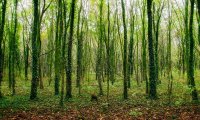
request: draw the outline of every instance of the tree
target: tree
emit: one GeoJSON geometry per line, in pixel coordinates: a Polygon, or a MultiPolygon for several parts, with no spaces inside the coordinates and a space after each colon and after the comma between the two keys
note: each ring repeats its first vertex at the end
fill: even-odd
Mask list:
{"type": "Polygon", "coordinates": [[[173,83],[172,74],[172,64],[171,60],[172,62],[171,57],[171,41],[172,41],[171,37],[172,19],[170,2],[168,0],[168,15],[169,13],[168,20],[168,35],[167,39],[168,37],[167,48],[167,65],[168,65],[167,67],[168,81],[169,79],[168,84],[168,88],[169,100],[169,104],[171,101],[172,87],[173,83]]]}
{"type": "Polygon", "coordinates": [[[9,40],[9,87],[12,88],[12,95],[15,95],[15,89],[16,77],[15,73],[16,75],[16,66],[18,59],[17,60],[18,54],[18,50],[17,43],[18,45],[17,39],[18,35],[17,37],[17,24],[18,26],[17,21],[18,23],[17,18],[18,20],[17,16],[17,12],[18,0],[15,0],[14,3],[14,8],[11,24],[11,29],[9,29],[9,37],[10,35],[9,40]]]}
{"type": "Polygon", "coordinates": [[[200,1],[198,0],[196,0],[197,4],[198,16],[198,36],[199,46],[200,44],[200,1]]]}
{"type": "Polygon", "coordinates": [[[110,51],[111,53],[110,47],[111,49],[110,44],[111,44],[110,39],[110,1],[109,0],[107,1],[108,3],[107,7],[108,9],[108,13],[107,11],[108,16],[107,17],[108,25],[107,30],[108,28],[107,37],[107,42],[105,43],[106,45],[106,50],[107,58],[106,56],[107,60],[107,103],[109,101],[109,97],[110,85],[109,83],[111,78],[111,68],[112,70],[110,63],[111,65],[111,56],[110,51]]]}
{"type": "Polygon", "coordinates": [[[61,60],[61,43],[62,39],[63,25],[63,15],[62,0],[58,0],[57,15],[56,29],[55,48],[55,62],[54,60],[55,64],[54,62],[55,74],[55,95],[58,95],[59,93],[59,86],[60,76],[60,72],[61,64],[60,66],[61,60]]]}
{"type": "Polygon", "coordinates": [[[150,87],[149,92],[149,96],[151,99],[155,99],[157,96],[156,83],[155,68],[154,53],[154,47],[153,42],[154,44],[152,33],[152,22],[153,24],[152,19],[152,0],[147,0],[147,6],[148,22],[148,45],[149,49],[148,47],[149,51],[149,83],[150,87]]]}
{"type": "Polygon", "coordinates": [[[62,43],[62,58],[61,62],[63,65],[61,68],[62,83],[61,84],[61,90],[60,105],[62,106],[64,105],[63,101],[64,95],[64,82],[65,76],[64,71],[66,70],[65,65],[66,67],[66,61],[65,63],[66,59],[66,43],[67,37],[68,23],[66,19],[67,19],[67,4],[65,0],[63,0],[63,14],[64,20],[63,18],[64,22],[63,21],[64,25],[64,29],[63,31],[64,31],[62,43]]]}
{"type": "Polygon", "coordinates": [[[127,33],[126,20],[125,15],[126,17],[125,12],[125,7],[124,2],[125,1],[121,0],[122,11],[123,19],[124,34],[124,46],[123,50],[124,48],[123,61],[123,72],[124,78],[123,87],[124,85],[123,93],[123,97],[124,99],[128,99],[128,95],[127,82],[127,33]]]}
{"type": "Polygon", "coordinates": [[[130,40],[129,47],[128,62],[128,71],[127,75],[128,79],[128,88],[132,87],[131,86],[131,76],[133,73],[133,65],[134,67],[133,62],[133,57],[134,59],[133,54],[134,40],[134,36],[135,22],[135,17],[133,13],[133,6],[132,4],[131,13],[130,11],[131,15],[130,18],[131,16],[130,25],[130,40]]]}
{"type": "Polygon", "coordinates": [[[189,63],[189,56],[188,58],[189,52],[189,39],[188,41],[189,37],[189,34],[188,36],[189,31],[188,24],[188,16],[189,12],[188,14],[188,9],[189,5],[188,7],[189,1],[190,0],[185,0],[185,12],[184,19],[184,23],[185,29],[184,27],[185,31],[184,30],[185,34],[185,42],[184,40],[185,44],[185,55],[186,53],[185,58],[186,66],[187,76],[188,84],[190,84],[189,81],[189,73],[188,75],[189,71],[189,65],[188,67],[189,63]]]}
{"type": "Polygon", "coordinates": [[[146,83],[146,94],[150,93],[149,92],[149,83],[147,77],[147,59],[146,61],[147,57],[146,48],[147,45],[146,42],[147,44],[146,39],[146,26],[145,28],[146,24],[146,16],[145,18],[146,14],[146,0],[143,0],[142,15],[141,14],[142,24],[142,75],[143,79],[146,83]]]}
{"type": "Polygon", "coordinates": [[[36,98],[37,96],[37,90],[38,74],[38,60],[37,45],[37,41],[38,27],[39,19],[38,4],[38,0],[33,0],[34,12],[34,17],[32,31],[32,74],[31,89],[30,99],[32,100],[36,98]]]}
{"type": "Polygon", "coordinates": [[[66,82],[67,82],[66,87],[66,97],[67,99],[72,97],[72,50],[73,42],[74,26],[75,12],[76,4],[76,0],[72,0],[71,3],[70,18],[70,30],[69,34],[68,49],[68,57],[67,55],[68,59],[67,63],[66,76],[67,76],[66,79],[67,79],[66,82]]]}
{"type": "MultiPolygon", "coordinates": [[[[3,0],[1,1],[2,5],[2,6],[1,10],[2,8],[1,14],[0,29],[0,56],[3,56],[2,46],[2,42],[4,37],[2,36],[4,36],[4,32],[5,18],[6,10],[7,0],[3,0]]],[[[3,57],[0,57],[0,98],[2,98],[1,85],[3,78],[3,57]]]]}
{"type": "Polygon", "coordinates": [[[195,42],[193,36],[193,22],[194,6],[194,0],[191,0],[191,8],[190,15],[189,30],[189,37],[190,35],[189,44],[189,63],[188,67],[189,65],[189,70],[187,71],[189,71],[188,75],[189,79],[189,82],[191,86],[192,92],[192,100],[197,101],[198,99],[198,94],[195,86],[194,73],[194,48],[195,42]]]}
{"type": "Polygon", "coordinates": [[[103,76],[102,78],[103,70],[103,66],[102,61],[103,63],[102,59],[103,55],[102,56],[103,52],[103,4],[104,0],[101,0],[100,3],[99,7],[100,11],[99,18],[99,26],[98,31],[99,29],[98,33],[99,31],[98,35],[99,34],[98,38],[99,36],[98,45],[97,55],[96,70],[96,78],[98,82],[99,88],[99,95],[103,95],[102,82],[103,76]]]}
{"type": "Polygon", "coordinates": [[[81,20],[82,2],[82,0],[81,0],[80,9],[79,7],[78,16],[77,31],[77,38],[78,42],[77,47],[77,81],[76,85],[79,89],[79,93],[80,95],[80,90],[81,86],[80,82],[81,82],[83,75],[83,67],[82,62],[83,62],[82,58],[83,54],[83,37],[82,39],[83,35],[83,30],[82,32],[83,28],[83,19],[82,22],[80,22],[81,20]],[[81,23],[81,28],[80,26],[81,23]],[[82,31],[79,31],[80,30],[82,31]]]}

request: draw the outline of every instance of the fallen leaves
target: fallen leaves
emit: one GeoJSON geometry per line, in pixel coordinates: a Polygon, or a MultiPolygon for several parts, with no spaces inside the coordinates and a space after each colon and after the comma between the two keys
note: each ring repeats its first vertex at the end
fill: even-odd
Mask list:
{"type": "Polygon", "coordinates": [[[111,109],[110,107],[106,113],[105,113],[100,110],[99,106],[90,106],[82,108],[79,110],[72,110],[74,109],[63,111],[54,112],[51,110],[37,109],[33,109],[29,111],[20,111],[20,110],[15,113],[9,113],[9,111],[4,111],[5,117],[4,115],[3,119],[22,120],[30,119],[31,120],[55,120],[53,119],[60,120],[67,120],[65,119],[72,120],[88,120],[92,119],[105,120],[114,120],[119,119],[117,120],[126,119],[136,119],[140,120],[151,119],[157,120],[164,119],[171,119],[192,120],[199,120],[200,118],[200,105],[192,106],[171,107],[155,108],[154,109],[150,108],[146,108],[145,106],[133,107],[133,108],[129,106],[113,106],[112,104],[111,109]],[[130,114],[130,112],[134,113],[135,114],[130,114]]]}

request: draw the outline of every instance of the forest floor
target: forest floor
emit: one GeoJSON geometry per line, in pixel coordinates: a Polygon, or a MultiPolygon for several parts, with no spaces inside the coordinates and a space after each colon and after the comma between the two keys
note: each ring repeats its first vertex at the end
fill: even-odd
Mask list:
{"type": "Polygon", "coordinates": [[[161,120],[165,119],[168,120],[178,119],[183,120],[200,120],[200,105],[183,106],[175,107],[166,107],[150,108],[143,106],[114,106],[116,107],[111,106],[104,111],[102,111],[98,105],[94,105],[89,107],[84,107],[78,110],[76,109],[62,110],[64,109],[51,109],[53,108],[47,109],[32,109],[27,111],[19,110],[15,112],[14,113],[11,109],[3,111],[4,116],[1,118],[4,120],[8,120],[6,119],[13,120],[89,120],[93,119],[106,120],[122,120],[120,119],[126,120],[130,119],[137,120],[144,120],[148,119],[161,120]]]}
{"type": "MultiPolygon", "coordinates": [[[[107,82],[103,83],[105,96],[98,96],[98,101],[91,101],[91,94],[98,94],[98,86],[96,81],[92,80],[94,78],[87,78],[87,80],[82,83],[81,95],[78,94],[78,90],[75,86],[75,83],[73,83],[73,98],[69,100],[64,100],[64,106],[60,107],[59,103],[60,99],[60,96],[54,96],[54,85],[53,81],[49,87],[48,83],[48,79],[44,77],[44,89],[38,89],[38,99],[31,101],[29,100],[30,88],[30,81],[25,81],[18,79],[16,87],[16,95],[14,96],[11,95],[11,91],[8,87],[8,82],[4,79],[2,88],[4,97],[3,99],[0,99],[0,119],[7,120],[7,119],[18,120],[24,120],[22,119],[31,120],[50,120],[59,119],[64,120],[69,119],[76,120],[83,119],[81,120],[100,119],[106,120],[119,119],[138,119],[142,120],[147,119],[153,119],[158,120],[165,119],[169,120],[173,119],[192,120],[200,120],[200,103],[195,103],[191,102],[191,89],[187,86],[187,82],[185,77],[181,77],[174,72],[173,87],[173,93],[170,98],[168,94],[167,89],[168,82],[166,78],[161,78],[161,84],[158,85],[158,99],[154,100],[147,99],[145,93],[145,81],[139,85],[135,84],[138,82],[133,81],[129,90],[129,100],[122,100],[123,84],[121,78],[117,79],[114,85],[110,85],[109,100],[107,100],[106,93],[106,83],[107,82]]],[[[200,97],[200,75],[196,73],[196,85],[200,97]]]]}
{"type": "Polygon", "coordinates": [[[61,109],[51,109],[53,108],[47,109],[33,109],[26,111],[19,110],[15,112],[14,113],[11,109],[3,111],[4,117],[1,119],[23,120],[21,119],[32,120],[30,119],[37,120],[47,120],[45,119],[52,120],[57,119],[66,120],[70,119],[75,120],[80,120],[80,119],[84,120],[97,119],[105,120],[124,119],[139,119],[137,120],[152,119],[158,120],[165,119],[169,120],[173,119],[190,120],[199,120],[200,118],[200,106],[194,105],[188,106],[172,107],[152,108],[148,108],[144,106],[116,106],[114,107],[112,106],[107,109],[108,110],[102,111],[98,105],[94,105],[89,107],[84,107],[78,110],[74,109],[65,110],[61,109]]]}

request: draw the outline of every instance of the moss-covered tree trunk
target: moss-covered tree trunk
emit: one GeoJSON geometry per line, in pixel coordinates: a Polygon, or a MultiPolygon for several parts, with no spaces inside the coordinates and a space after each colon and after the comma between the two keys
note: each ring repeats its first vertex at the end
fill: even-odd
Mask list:
{"type": "Polygon", "coordinates": [[[13,15],[12,16],[11,26],[9,30],[9,68],[8,72],[9,72],[8,76],[9,80],[9,88],[13,89],[12,90],[12,95],[15,95],[15,88],[16,72],[15,72],[17,65],[16,65],[18,51],[17,46],[18,46],[17,39],[17,12],[18,0],[15,0],[14,3],[13,15]]]}
{"type": "MultiPolygon", "coordinates": [[[[78,16],[77,31],[77,42],[78,40],[77,49],[77,74],[76,83],[76,87],[80,88],[79,89],[79,93],[80,93],[80,89],[81,85],[80,83],[82,78],[82,72],[83,74],[82,68],[83,70],[82,66],[82,62],[83,48],[83,39],[82,37],[84,36],[81,36],[83,31],[82,32],[83,25],[82,23],[81,25],[81,18],[82,4],[82,0],[81,0],[81,4],[78,12],[78,16]],[[81,28],[81,32],[80,30],[81,28]]],[[[83,20],[82,22],[83,24],[83,20]]]]}
{"type": "Polygon", "coordinates": [[[38,6],[38,0],[33,0],[34,11],[34,15],[33,18],[34,16],[32,31],[32,74],[31,89],[30,99],[32,100],[36,98],[37,96],[37,89],[38,73],[38,59],[37,46],[37,42],[38,26],[39,19],[38,6]]]}
{"type": "Polygon", "coordinates": [[[200,0],[196,0],[198,13],[198,20],[197,18],[198,22],[198,41],[200,46],[200,0]]]}
{"type": "Polygon", "coordinates": [[[107,103],[109,101],[109,97],[110,85],[109,83],[111,79],[111,68],[112,70],[111,65],[111,54],[110,53],[111,49],[110,44],[111,44],[110,40],[111,42],[110,36],[111,38],[110,31],[110,1],[108,0],[107,3],[108,1],[107,9],[108,7],[107,17],[108,25],[107,30],[108,28],[107,37],[106,48],[107,58],[106,56],[107,60],[107,103]]]}
{"type": "Polygon", "coordinates": [[[67,63],[66,76],[67,76],[66,79],[67,79],[66,82],[67,80],[66,87],[66,99],[68,99],[72,97],[72,51],[73,43],[74,27],[75,12],[76,4],[76,0],[72,0],[71,3],[70,19],[70,31],[69,35],[68,48],[68,57],[67,55],[68,59],[67,63]]]}
{"type": "Polygon", "coordinates": [[[147,77],[147,54],[146,50],[147,52],[146,48],[147,44],[146,37],[146,0],[143,0],[142,15],[141,14],[142,22],[142,78],[146,83],[146,94],[150,93],[149,92],[149,83],[147,77]]]}
{"type": "Polygon", "coordinates": [[[190,85],[189,76],[188,72],[189,74],[189,65],[188,67],[189,63],[189,56],[188,58],[189,52],[189,37],[188,32],[189,34],[188,23],[188,9],[189,5],[188,7],[189,1],[190,0],[185,0],[185,10],[184,21],[184,25],[185,29],[184,27],[185,31],[184,30],[185,34],[185,59],[186,65],[187,77],[188,85],[190,85]]]}
{"type": "Polygon", "coordinates": [[[63,22],[64,20],[63,24],[64,28],[63,29],[64,35],[63,33],[62,48],[62,57],[61,64],[62,62],[61,71],[62,81],[61,86],[61,90],[60,105],[62,106],[64,105],[63,101],[64,97],[64,86],[65,82],[64,84],[65,78],[66,62],[65,63],[66,59],[66,46],[67,36],[68,24],[66,18],[67,20],[67,2],[64,0],[63,1],[63,8],[62,6],[63,10],[63,14],[62,12],[63,16],[63,22]]]}
{"type": "Polygon", "coordinates": [[[193,36],[193,22],[194,6],[194,2],[196,1],[192,0],[191,1],[191,8],[190,15],[189,30],[189,37],[190,35],[189,43],[189,66],[188,64],[189,68],[188,78],[189,76],[189,82],[191,86],[192,92],[192,100],[197,101],[198,99],[198,94],[195,86],[194,73],[194,50],[195,42],[193,36]]]}
{"type": "Polygon", "coordinates": [[[171,103],[171,99],[172,89],[173,89],[172,87],[173,83],[172,74],[172,67],[171,52],[171,46],[172,48],[171,44],[172,38],[171,39],[171,34],[172,28],[171,30],[172,26],[172,16],[170,3],[168,0],[168,35],[167,39],[168,37],[167,48],[167,66],[168,82],[168,91],[169,99],[169,103],[171,103]]]}
{"type": "Polygon", "coordinates": [[[123,20],[124,34],[124,46],[123,51],[124,49],[123,56],[123,73],[124,77],[123,86],[124,87],[123,92],[123,97],[124,99],[128,99],[128,95],[127,82],[127,32],[126,21],[126,17],[124,16],[126,16],[124,0],[121,0],[122,12],[123,20]]]}
{"type": "Polygon", "coordinates": [[[102,76],[103,72],[103,4],[104,0],[101,0],[100,3],[99,10],[100,8],[99,21],[99,25],[98,27],[99,33],[98,32],[99,36],[98,46],[97,55],[96,70],[96,78],[98,82],[99,88],[99,95],[103,95],[103,91],[102,84],[103,76],[102,78],[103,74],[102,76]]]}
{"type": "Polygon", "coordinates": [[[128,62],[128,75],[127,73],[128,79],[128,88],[132,87],[131,86],[131,76],[133,73],[133,65],[134,67],[133,59],[134,59],[133,55],[133,51],[134,47],[133,49],[134,45],[134,31],[135,27],[134,29],[135,25],[135,17],[132,11],[131,12],[130,28],[130,40],[129,47],[128,62]]]}
{"type": "Polygon", "coordinates": [[[148,45],[149,49],[148,47],[149,51],[149,83],[150,87],[149,92],[149,96],[151,99],[155,99],[157,97],[156,82],[155,70],[154,51],[154,47],[153,42],[154,44],[152,33],[152,23],[153,25],[152,18],[152,0],[147,0],[147,6],[148,22],[148,45]]]}
{"type": "MultiPolygon", "coordinates": [[[[5,20],[6,10],[7,0],[2,0],[1,3],[2,3],[1,14],[0,29],[0,56],[3,56],[3,52],[2,48],[3,44],[2,46],[3,41],[4,31],[5,20]]],[[[0,98],[2,98],[1,84],[3,79],[3,60],[4,62],[3,57],[0,57],[0,98]]]]}
{"type": "Polygon", "coordinates": [[[55,59],[54,63],[55,73],[54,78],[55,76],[54,80],[55,78],[55,87],[54,85],[55,91],[55,95],[58,95],[59,93],[60,78],[61,74],[60,75],[61,69],[61,43],[62,39],[63,25],[63,18],[62,20],[63,16],[62,18],[63,14],[62,16],[63,12],[62,8],[63,4],[62,6],[63,3],[62,0],[60,0],[58,1],[57,16],[56,30],[55,47],[55,59]]]}

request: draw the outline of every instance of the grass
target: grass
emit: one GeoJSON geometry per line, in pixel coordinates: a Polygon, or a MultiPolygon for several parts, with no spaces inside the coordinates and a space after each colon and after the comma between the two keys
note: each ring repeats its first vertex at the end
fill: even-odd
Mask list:
{"type": "MultiPolygon", "coordinates": [[[[48,82],[48,78],[43,78],[44,84],[44,89],[42,90],[38,88],[38,99],[34,101],[29,101],[30,87],[30,81],[24,81],[23,77],[18,77],[16,84],[16,95],[14,96],[11,95],[11,91],[8,87],[8,80],[4,79],[2,86],[2,90],[4,98],[0,100],[0,111],[3,110],[3,111],[8,109],[14,112],[20,110],[43,109],[59,110],[76,109],[80,109],[84,107],[90,106],[97,105],[96,103],[89,101],[92,93],[98,94],[98,85],[96,80],[94,80],[95,76],[91,74],[82,84],[81,95],[78,95],[78,90],[75,86],[75,80],[73,80],[73,98],[68,101],[65,101],[64,107],[61,108],[59,105],[60,96],[54,96],[54,85],[53,81],[49,87],[48,82]]],[[[145,82],[143,82],[138,86],[134,78],[131,85],[131,89],[128,90],[129,95],[129,99],[124,101],[122,98],[123,88],[123,80],[120,78],[116,79],[115,85],[110,85],[109,105],[130,106],[144,106],[148,108],[161,107],[169,105],[167,91],[167,86],[168,82],[167,78],[162,77],[161,80],[161,84],[158,85],[158,100],[152,100],[146,99],[145,90],[145,82]]],[[[191,104],[191,96],[190,94],[191,90],[187,86],[185,77],[178,75],[178,72],[174,71],[173,74],[173,91],[171,103],[171,106],[179,106],[187,104],[191,104]]],[[[106,111],[105,103],[107,105],[106,95],[99,97],[98,107],[102,108],[102,111],[106,111]]],[[[195,82],[196,80],[196,86],[200,92],[200,76],[198,75],[199,71],[196,71],[195,82]]],[[[137,116],[142,114],[138,111],[131,110],[128,115],[137,116]]],[[[103,84],[104,88],[104,94],[106,94],[106,80],[103,84]]]]}

